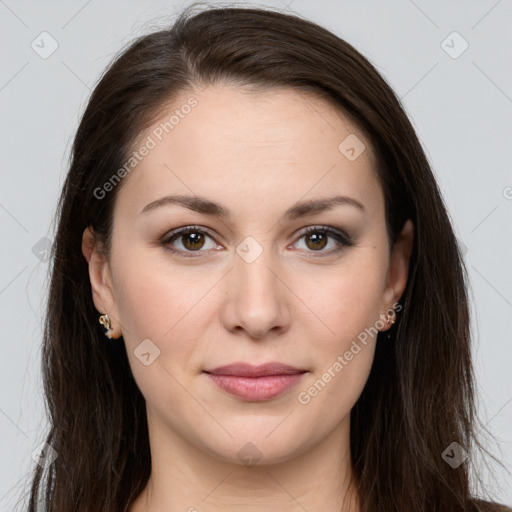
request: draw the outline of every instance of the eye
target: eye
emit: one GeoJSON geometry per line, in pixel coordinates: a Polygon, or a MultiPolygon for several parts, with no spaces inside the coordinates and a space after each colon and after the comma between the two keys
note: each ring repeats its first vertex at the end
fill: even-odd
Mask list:
{"type": "MultiPolygon", "coordinates": [[[[166,249],[174,253],[187,257],[196,257],[201,255],[196,253],[206,252],[209,249],[218,249],[222,247],[216,244],[211,234],[205,228],[201,228],[197,226],[187,226],[185,227],[176,229],[167,234],[160,242],[166,249]],[[206,243],[208,238],[214,243],[208,248],[206,243]]],[[[342,232],[326,226],[312,226],[302,231],[299,241],[305,238],[306,252],[319,253],[313,256],[321,256],[331,254],[340,251],[346,246],[354,245],[350,237],[342,232]],[[329,239],[335,240],[334,248],[324,251],[325,247],[328,246],[329,239]]]]}
{"type": "Polygon", "coordinates": [[[304,230],[300,236],[299,241],[303,239],[308,252],[322,253],[319,256],[330,254],[340,251],[343,247],[353,245],[353,243],[349,236],[342,232],[326,226],[312,226],[304,230]],[[329,239],[335,239],[334,248],[324,251],[325,247],[328,246],[329,239]]]}
{"type": "MultiPolygon", "coordinates": [[[[189,253],[198,252],[206,252],[201,250],[201,249],[205,248],[207,238],[214,240],[207,231],[196,226],[187,226],[187,227],[176,229],[169,233],[160,243],[172,252],[177,253],[186,257],[193,257],[197,255],[189,253]],[[177,241],[181,247],[176,248],[173,244],[177,241]]],[[[215,248],[219,246],[213,243],[213,247],[206,247],[206,249],[215,248]]]]}

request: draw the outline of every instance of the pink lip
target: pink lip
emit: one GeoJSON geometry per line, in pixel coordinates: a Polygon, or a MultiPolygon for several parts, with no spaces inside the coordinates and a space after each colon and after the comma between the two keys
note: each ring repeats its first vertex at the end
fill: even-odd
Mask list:
{"type": "Polygon", "coordinates": [[[233,395],[249,401],[260,401],[269,400],[278,396],[298,383],[306,371],[302,370],[286,365],[279,363],[269,363],[259,366],[255,366],[245,363],[235,363],[230,365],[224,366],[205,372],[211,380],[223,390],[233,395]]]}

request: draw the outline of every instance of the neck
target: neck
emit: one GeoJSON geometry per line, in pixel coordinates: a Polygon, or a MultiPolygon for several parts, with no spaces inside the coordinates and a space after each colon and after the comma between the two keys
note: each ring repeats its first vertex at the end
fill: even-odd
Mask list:
{"type": "Polygon", "coordinates": [[[146,487],[131,507],[130,512],[192,512],[236,510],[243,512],[258,512],[277,509],[283,512],[295,512],[299,510],[321,510],[325,512],[360,512],[359,499],[354,480],[349,445],[350,418],[346,417],[330,434],[308,450],[276,463],[247,465],[229,460],[224,460],[197,448],[154,418],[149,423],[152,464],[151,476],[146,487]]]}

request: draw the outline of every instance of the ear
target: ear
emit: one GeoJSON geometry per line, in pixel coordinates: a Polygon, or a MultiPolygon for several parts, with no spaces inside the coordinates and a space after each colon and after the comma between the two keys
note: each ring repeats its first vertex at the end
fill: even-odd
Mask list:
{"type": "Polygon", "coordinates": [[[409,218],[405,223],[399,236],[392,250],[388,272],[388,277],[386,287],[383,296],[383,302],[382,306],[385,311],[390,311],[395,303],[399,301],[404,292],[407,282],[409,264],[413,246],[414,228],[412,221],[409,218]]]}
{"type": "Polygon", "coordinates": [[[83,231],[82,244],[82,252],[88,264],[89,274],[92,292],[93,301],[96,308],[102,314],[108,313],[112,327],[111,338],[119,338],[121,335],[121,325],[119,321],[118,307],[116,302],[111,271],[109,263],[106,255],[99,251],[97,242],[92,228],[88,227],[83,231]]]}

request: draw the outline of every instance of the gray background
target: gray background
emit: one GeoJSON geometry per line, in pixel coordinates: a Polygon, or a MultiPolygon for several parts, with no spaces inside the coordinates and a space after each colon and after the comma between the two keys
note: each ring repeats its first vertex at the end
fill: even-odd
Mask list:
{"type": "MultiPolygon", "coordinates": [[[[512,337],[509,330],[512,310],[512,229],[511,115],[512,111],[512,0],[458,1],[394,0],[389,2],[306,0],[276,0],[259,3],[295,12],[317,22],[348,41],[371,60],[399,94],[427,152],[450,211],[458,238],[465,249],[473,296],[474,357],[478,385],[480,418],[492,435],[486,445],[508,468],[512,468],[512,337]]],[[[50,223],[65,173],[72,137],[91,90],[113,54],[135,36],[171,22],[177,10],[191,2],[161,1],[116,1],[82,0],[45,2],[0,0],[0,33],[2,64],[0,69],[1,147],[0,227],[1,231],[0,314],[3,335],[0,380],[0,511],[12,511],[21,489],[28,485],[25,474],[32,465],[31,453],[41,444],[45,421],[39,363],[48,262],[44,258],[44,237],[53,238],[50,223]],[[59,46],[46,60],[39,54],[52,48],[50,36],[39,36],[46,30],[59,46]],[[38,53],[30,46],[39,44],[38,53]]],[[[485,466],[481,470],[484,487],[504,503],[512,505],[512,478],[498,466],[491,465],[497,478],[493,480],[485,466]]],[[[484,465],[474,455],[474,464],[484,465]]]]}

